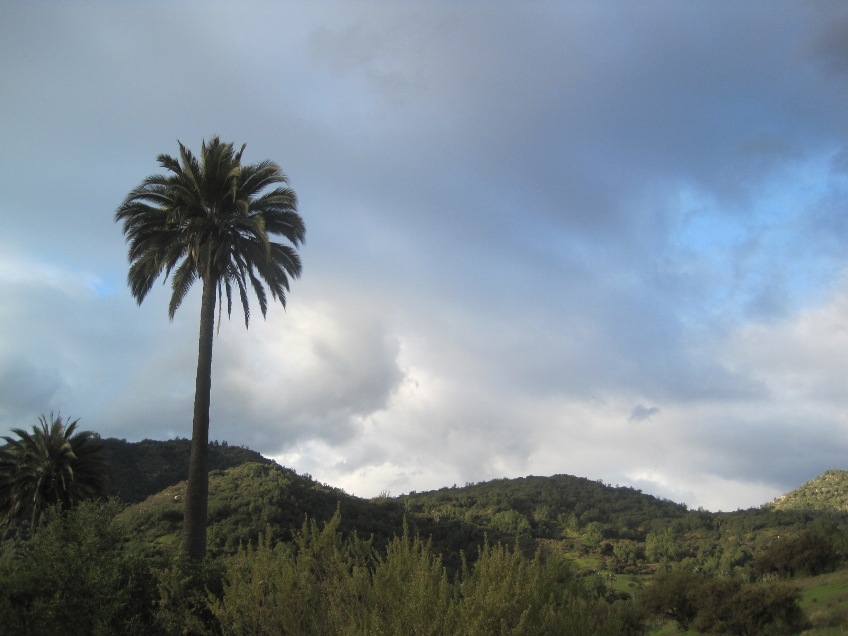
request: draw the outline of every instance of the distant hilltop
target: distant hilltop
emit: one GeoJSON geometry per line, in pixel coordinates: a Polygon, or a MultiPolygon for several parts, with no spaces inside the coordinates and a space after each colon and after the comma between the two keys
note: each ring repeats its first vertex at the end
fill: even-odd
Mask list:
{"type": "Polygon", "coordinates": [[[848,512],[848,471],[832,469],[809,481],[798,488],[776,499],[766,506],[776,510],[807,510],[848,512]]]}

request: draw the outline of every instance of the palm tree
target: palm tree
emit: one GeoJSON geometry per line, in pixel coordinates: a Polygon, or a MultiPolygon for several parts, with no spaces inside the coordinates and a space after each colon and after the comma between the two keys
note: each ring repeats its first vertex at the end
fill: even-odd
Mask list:
{"type": "Polygon", "coordinates": [[[232,143],[224,143],[216,136],[202,144],[199,160],[179,142],[180,159],[162,154],[157,161],[170,174],[150,176],[131,192],[116,212],[115,220],[123,223],[123,232],[129,245],[128,285],[140,305],[159,275],[170,276],[172,291],[168,312],[171,320],[195,280],[202,281],[200,328],[191,450],[182,535],[182,551],[196,561],[205,557],[208,490],[208,440],[212,352],[216,300],[220,308],[226,295],[227,313],[231,315],[233,290],[237,288],[244,311],[246,328],[249,322],[248,288],[253,290],[264,317],[268,303],[265,287],[285,307],[290,277],[299,277],[302,266],[296,248],[305,239],[305,226],[297,211],[296,197],[279,166],[269,160],[242,166],[241,159],[245,146],[235,153],[232,143]],[[278,234],[291,244],[284,244],[269,240],[278,234]]]}
{"type": "Polygon", "coordinates": [[[39,425],[33,425],[31,433],[21,429],[12,429],[17,438],[2,436],[6,444],[0,451],[0,517],[9,523],[29,512],[31,513],[31,529],[37,528],[46,509],[51,506],[70,507],[82,500],[107,496],[111,483],[111,466],[96,435],[89,431],[76,431],[78,420],[70,422],[52,414],[49,419],[42,415],[39,419],[39,425]]]}

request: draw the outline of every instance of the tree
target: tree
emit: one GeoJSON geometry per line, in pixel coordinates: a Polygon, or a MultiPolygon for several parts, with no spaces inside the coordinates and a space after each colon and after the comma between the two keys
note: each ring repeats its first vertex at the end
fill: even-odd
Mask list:
{"type": "Polygon", "coordinates": [[[838,531],[835,526],[827,527],[808,527],[796,535],[779,536],[761,553],[754,559],[754,569],[761,574],[775,573],[781,576],[792,577],[796,575],[815,576],[836,569],[840,561],[840,557],[835,541],[838,531]]]}
{"type": "Polygon", "coordinates": [[[265,286],[273,298],[285,306],[290,277],[299,277],[302,267],[296,248],[305,238],[305,227],[297,211],[296,197],[280,167],[269,160],[242,166],[241,159],[245,146],[236,152],[231,143],[224,143],[216,136],[204,143],[198,159],[179,142],[180,158],[159,154],[158,162],[169,174],[150,176],[130,192],[116,212],[115,221],[123,223],[123,232],[129,244],[128,286],[140,305],[159,276],[171,279],[172,292],[169,307],[171,320],[195,280],[202,281],[200,327],[191,451],[182,536],[182,552],[199,561],[206,554],[206,527],[208,492],[208,440],[212,352],[216,300],[220,308],[226,295],[227,313],[231,315],[233,290],[237,288],[248,327],[250,315],[247,291],[252,288],[264,317],[268,303],[265,286]],[[291,244],[276,243],[270,238],[278,234],[291,244]]]}
{"type": "Polygon", "coordinates": [[[673,619],[681,630],[692,630],[699,633],[734,634],[749,636],[760,634],[798,634],[810,625],[798,602],[800,595],[799,590],[780,583],[748,583],[734,577],[712,578],[690,571],[677,569],[658,573],[639,595],[639,605],[646,615],[664,620],[673,619]]]}
{"type": "Polygon", "coordinates": [[[49,506],[70,507],[83,500],[107,496],[111,482],[111,468],[101,443],[95,434],[89,431],[76,431],[78,420],[70,422],[52,414],[49,419],[42,415],[30,433],[22,429],[12,429],[17,439],[4,435],[6,444],[0,451],[0,517],[9,523],[29,512],[33,531],[38,527],[43,513],[49,506]]]}

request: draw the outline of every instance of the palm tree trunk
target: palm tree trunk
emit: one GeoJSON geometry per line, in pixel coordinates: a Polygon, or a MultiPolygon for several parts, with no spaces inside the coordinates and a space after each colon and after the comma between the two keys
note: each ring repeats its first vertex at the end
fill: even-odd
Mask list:
{"type": "Polygon", "coordinates": [[[208,491],[208,443],[211,382],[212,350],[214,331],[214,318],[216,298],[216,284],[210,275],[203,279],[197,372],[190,460],[184,511],[184,519],[182,531],[182,552],[194,561],[203,560],[206,554],[208,491]]]}

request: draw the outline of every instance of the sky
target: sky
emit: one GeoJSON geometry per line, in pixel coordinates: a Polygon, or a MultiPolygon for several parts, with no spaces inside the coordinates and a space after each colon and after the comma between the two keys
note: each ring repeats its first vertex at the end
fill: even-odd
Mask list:
{"type": "Polygon", "coordinates": [[[104,436],[135,440],[190,437],[201,290],[194,288],[170,322],[166,279],[138,306],[126,286],[127,245],[113,214],[128,192],[149,175],[163,172],[155,157],[178,152],[178,140],[195,151],[214,134],[245,148],[244,162],[276,161],[287,174],[307,229],[301,278],[293,282],[286,309],[277,303],[245,328],[240,306],[224,321],[214,342],[210,438],[246,447],[362,498],[529,475],[572,474],[715,511],[759,506],[831,468],[848,469],[848,12],[844,2],[515,1],[65,2],[0,0],[0,435],[36,424],[40,414],[59,413],[104,436]]]}

